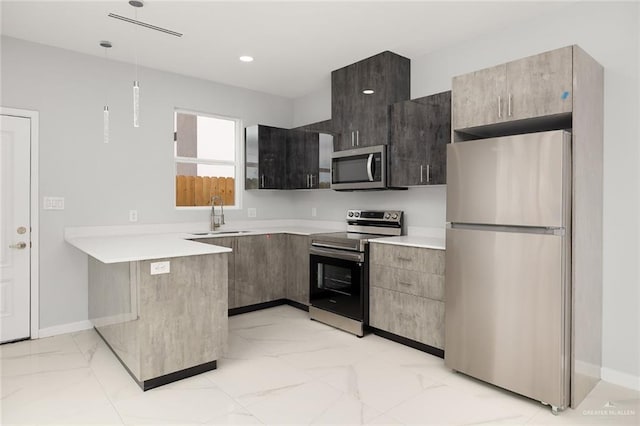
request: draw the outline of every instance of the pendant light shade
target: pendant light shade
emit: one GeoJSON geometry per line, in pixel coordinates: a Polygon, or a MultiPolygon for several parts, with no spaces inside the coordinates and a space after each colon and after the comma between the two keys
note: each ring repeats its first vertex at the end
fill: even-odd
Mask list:
{"type": "Polygon", "coordinates": [[[139,83],[138,81],[134,81],[133,86],[133,126],[137,128],[137,127],[141,126],[139,124],[139,83]]]}
{"type": "Polygon", "coordinates": [[[104,144],[109,143],[109,108],[106,104],[104,107],[103,114],[103,140],[104,144]]]}
{"type": "MultiPolygon", "coordinates": [[[[105,89],[105,101],[103,109],[103,143],[109,143],[109,130],[110,122],[108,101],[107,99],[108,89],[105,89]]],[[[100,46],[104,48],[105,52],[105,59],[107,59],[107,50],[112,47],[111,42],[102,40],[104,41],[100,41],[100,46]]]]}

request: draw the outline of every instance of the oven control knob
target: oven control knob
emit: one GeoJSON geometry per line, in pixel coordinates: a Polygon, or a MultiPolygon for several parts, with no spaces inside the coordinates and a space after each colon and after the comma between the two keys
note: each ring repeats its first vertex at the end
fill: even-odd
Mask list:
{"type": "Polygon", "coordinates": [[[356,218],[360,217],[360,212],[356,212],[354,213],[356,218]]]}
{"type": "Polygon", "coordinates": [[[385,213],[384,219],[388,219],[390,218],[390,214],[389,213],[385,213]]]}
{"type": "Polygon", "coordinates": [[[392,219],[395,220],[398,218],[398,214],[394,213],[392,216],[392,219]]]}
{"type": "Polygon", "coordinates": [[[354,213],[351,211],[349,211],[348,214],[349,217],[353,217],[354,213]]]}

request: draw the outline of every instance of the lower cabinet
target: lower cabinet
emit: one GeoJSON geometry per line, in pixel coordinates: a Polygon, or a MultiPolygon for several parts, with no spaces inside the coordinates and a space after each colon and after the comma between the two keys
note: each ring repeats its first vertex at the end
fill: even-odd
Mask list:
{"type": "Polygon", "coordinates": [[[237,307],[246,306],[285,298],[286,286],[285,254],[287,234],[265,234],[260,235],[236,237],[235,274],[235,290],[237,307]]]}
{"type": "Polygon", "coordinates": [[[232,248],[233,252],[228,254],[228,305],[230,309],[283,299],[285,298],[304,305],[309,305],[309,236],[289,234],[265,234],[259,235],[207,238],[196,240],[199,242],[232,248]]]}
{"type": "Polygon", "coordinates": [[[370,325],[378,329],[440,349],[444,349],[444,251],[438,250],[384,244],[371,242],[370,278],[370,325]]]}
{"type": "Polygon", "coordinates": [[[309,237],[304,235],[299,235],[287,234],[286,263],[286,276],[287,280],[286,293],[286,298],[292,301],[309,306],[310,279],[309,242],[309,237]]]}
{"type": "Polygon", "coordinates": [[[238,306],[236,302],[235,283],[235,265],[236,243],[236,237],[221,237],[219,238],[209,238],[196,240],[199,242],[231,248],[232,252],[227,254],[228,264],[228,310],[238,306]]]}

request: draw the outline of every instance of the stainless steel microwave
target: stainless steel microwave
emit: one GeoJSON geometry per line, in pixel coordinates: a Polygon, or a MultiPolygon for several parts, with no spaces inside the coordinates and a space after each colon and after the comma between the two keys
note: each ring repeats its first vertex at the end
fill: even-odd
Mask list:
{"type": "Polygon", "coordinates": [[[331,188],[335,190],[350,190],[383,189],[387,187],[386,170],[387,165],[386,152],[386,145],[379,145],[335,152],[332,154],[331,175],[331,188]]]}

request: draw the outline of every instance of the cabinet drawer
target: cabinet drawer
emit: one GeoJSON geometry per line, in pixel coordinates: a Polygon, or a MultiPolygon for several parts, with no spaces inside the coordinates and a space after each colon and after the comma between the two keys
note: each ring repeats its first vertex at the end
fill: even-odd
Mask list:
{"type": "Polygon", "coordinates": [[[370,285],[422,297],[425,297],[436,300],[444,300],[444,276],[425,272],[390,267],[376,264],[372,264],[370,268],[370,285]]]}
{"type": "Polygon", "coordinates": [[[371,264],[386,266],[440,275],[444,275],[444,251],[431,249],[382,244],[371,243],[371,264]]]}
{"type": "Polygon", "coordinates": [[[440,349],[444,349],[444,302],[429,299],[376,287],[370,287],[370,323],[373,327],[429,345],[440,349]]]}

